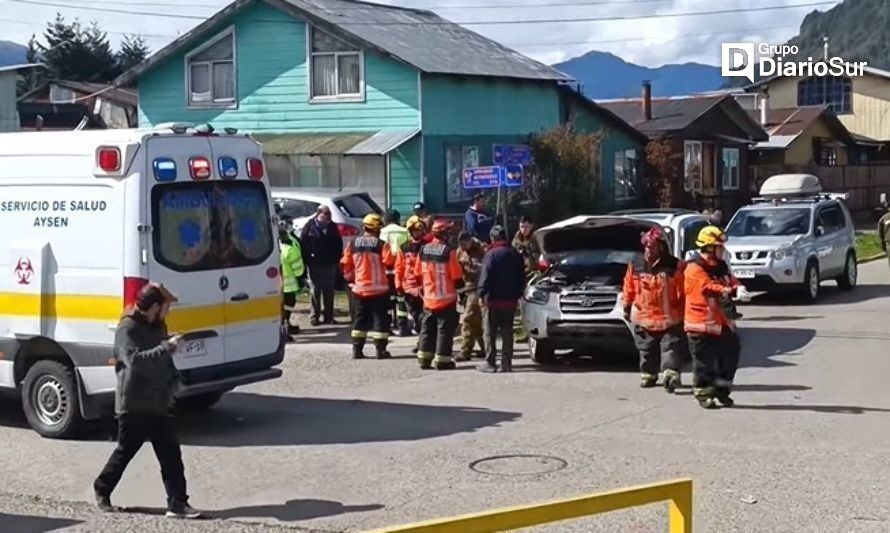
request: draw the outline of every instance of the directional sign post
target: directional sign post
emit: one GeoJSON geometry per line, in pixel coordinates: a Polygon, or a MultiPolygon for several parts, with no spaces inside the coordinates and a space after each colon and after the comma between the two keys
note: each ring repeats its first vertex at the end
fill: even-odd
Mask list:
{"type": "Polygon", "coordinates": [[[508,165],[504,167],[505,169],[505,174],[503,184],[506,187],[522,187],[523,166],[519,165],[508,165]]]}
{"type": "Polygon", "coordinates": [[[529,146],[522,145],[498,144],[493,146],[493,161],[496,165],[517,166],[529,166],[531,163],[531,150],[529,146]]]}
{"type": "Polygon", "coordinates": [[[464,189],[483,189],[498,188],[505,180],[505,168],[501,166],[489,166],[485,167],[467,167],[463,169],[462,184],[464,189]]]}

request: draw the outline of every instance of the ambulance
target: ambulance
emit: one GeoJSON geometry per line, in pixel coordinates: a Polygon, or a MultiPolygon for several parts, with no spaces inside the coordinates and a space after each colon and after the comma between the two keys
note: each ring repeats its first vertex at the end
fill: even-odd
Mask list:
{"type": "Polygon", "coordinates": [[[209,126],[170,124],[151,129],[15,133],[0,134],[0,390],[20,395],[29,425],[45,438],[75,437],[86,422],[112,414],[116,381],[113,341],[119,319],[148,281],[162,283],[179,297],[167,320],[169,332],[185,335],[173,359],[183,379],[176,403],[185,408],[208,408],[234,387],[280,377],[285,343],[281,329],[281,303],[278,242],[261,148],[251,137],[229,129],[219,134],[209,126]]]}

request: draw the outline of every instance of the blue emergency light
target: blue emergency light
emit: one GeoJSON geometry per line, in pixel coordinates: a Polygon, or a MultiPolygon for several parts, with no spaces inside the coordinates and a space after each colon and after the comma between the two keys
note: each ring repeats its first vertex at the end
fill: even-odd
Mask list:
{"type": "Polygon", "coordinates": [[[237,177],[238,173],[238,169],[236,160],[230,157],[220,157],[218,160],[218,168],[220,177],[224,179],[233,179],[237,177]]]}
{"type": "Polygon", "coordinates": [[[167,158],[156,158],[153,162],[154,175],[157,181],[164,182],[175,181],[177,177],[176,165],[174,160],[167,158]]]}

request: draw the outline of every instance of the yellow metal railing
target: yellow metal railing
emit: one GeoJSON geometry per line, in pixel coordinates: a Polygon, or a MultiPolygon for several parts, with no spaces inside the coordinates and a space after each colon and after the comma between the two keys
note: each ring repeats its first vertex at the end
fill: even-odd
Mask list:
{"type": "Polygon", "coordinates": [[[692,512],[693,487],[691,478],[671,481],[620,489],[612,491],[543,503],[520,506],[378,529],[367,533],[490,533],[513,530],[570,519],[605,513],[665,501],[669,501],[669,533],[692,533],[692,512]]]}

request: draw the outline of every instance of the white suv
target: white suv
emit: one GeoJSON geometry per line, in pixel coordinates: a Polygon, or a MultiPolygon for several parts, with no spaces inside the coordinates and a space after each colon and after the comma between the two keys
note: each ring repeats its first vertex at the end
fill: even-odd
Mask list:
{"type": "Polygon", "coordinates": [[[293,220],[293,226],[298,235],[305,223],[314,217],[320,204],[329,208],[332,214],[332,221],[336,226],[340,234],[344,239],[344,245],[362,232],[362,220],[367,214],[374,213],[383,216],[383,209],[365,192],[345,192],[328,189],[272,188],[271,195],[276,208],[276,213],[280,216],[290,216],[293,220]]]}

